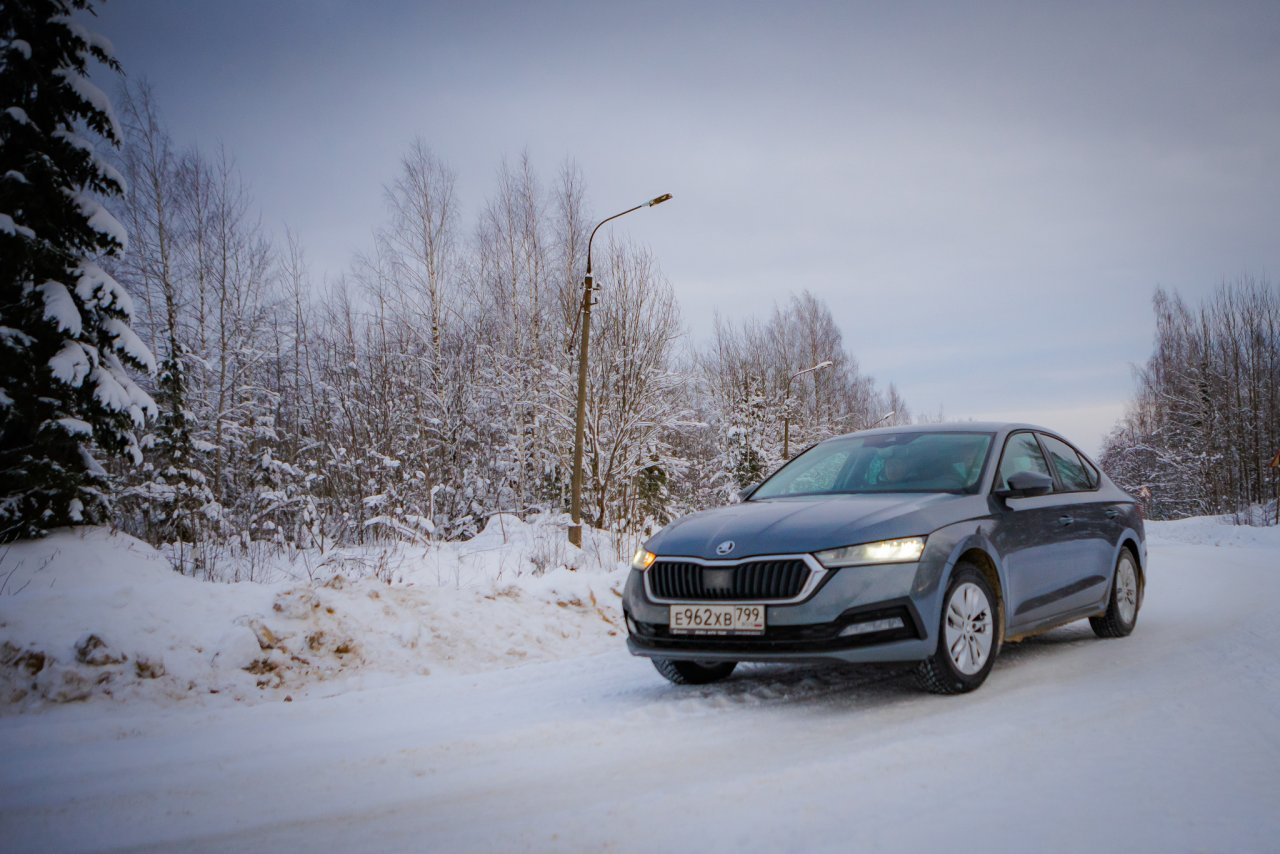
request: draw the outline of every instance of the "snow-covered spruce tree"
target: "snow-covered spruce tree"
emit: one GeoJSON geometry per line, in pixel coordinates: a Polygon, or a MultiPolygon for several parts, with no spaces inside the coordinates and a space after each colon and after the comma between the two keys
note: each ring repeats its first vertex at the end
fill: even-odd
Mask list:
{"type": "Polygon", "coordinates": [[[734,401],[732,408],[721,424],[722,469],[731,475],[731,484],[726,491],[746,488],[757,484],[776,467],[779,453],[769,433],[769,405],[763,394],[759,379],[752,375],[745,375],[740,392],[734,401]]]}
{"type": "Polygon", "coordinates": [[[126,366],[152,371],[152,355],[130,327],[131,303],[126,293],[96,261],[125,247],[125,231],[94,197],[120,193],[120,175],[97,156],[86,132],[116,145],[121,137],[107,97],[86,78],[91,59],[118,70],[107,44],[70,19],[76,11],[92,12],[88,0],[26,0],[0,4],[0,431],[0,540],[37,535],[56,525],[103,522],[110,508],[109,478],[95,457],[96,449],[141,459],[134,432],[156,408],[151,400],[129,377],[126,366]]]}

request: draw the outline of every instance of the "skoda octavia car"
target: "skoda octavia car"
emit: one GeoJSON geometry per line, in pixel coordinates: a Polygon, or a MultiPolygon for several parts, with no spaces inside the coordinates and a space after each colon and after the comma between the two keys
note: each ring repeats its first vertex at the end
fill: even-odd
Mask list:
{"type": "Polygon", "coordinates": [[[743,503],[697,513],[673,522],[642,545],[634,558],[623,601],[631,653],[651,658],[658,671],[675,683],[707,683],[729,676],[738,662],[825,661],[914,663],[922,686],[937,693],[960,693],[981,685],[1003,644],[1085,617],[1100,637],[1122,637],[1132,632],[1143,598],[1147,564],[1143,521],[1135,500],[1111,482],[1089,458],[1056,433],[1030,424],[966,424],[876,429],[833,438],[809,448],[744,495],[743,503]]]}

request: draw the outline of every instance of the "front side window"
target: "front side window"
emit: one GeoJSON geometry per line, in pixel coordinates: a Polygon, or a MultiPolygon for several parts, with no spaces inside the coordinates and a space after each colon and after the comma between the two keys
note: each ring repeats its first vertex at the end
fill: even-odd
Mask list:
{"type": "Polygon", "coordinates": [[[989,433],[953,432],[906,432],[842,438],[822,443],[797,457],[768,480],[751,496],[752,500],[785,496],[844,493],[937,492],[972,493],[977,491],[992,439],[989,433]]]}
{"type": "Polygon", "coordinates": [[[1098,483],[1092,469],[1071,446],[1055,438],[1041,434],[1040,438],[1051,457],[1065,491],[1085,491],[1093,489],[1098,483]]]}
{"type": "Polygon", "coordinates": [[[1007,490],[1011,488],[1008,481],[1012,475],[1026,471],[1032,471],[1053,478],[1035,437],[1029,431],[1013,434],[1007,441],[998,472],[995,490],[1007,490]]]}

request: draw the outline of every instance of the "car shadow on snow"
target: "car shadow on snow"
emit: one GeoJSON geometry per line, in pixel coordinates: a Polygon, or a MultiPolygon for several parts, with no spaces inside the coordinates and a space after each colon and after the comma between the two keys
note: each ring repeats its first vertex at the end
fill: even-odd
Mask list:
{"type": "MultiPolygon", "coordinates": [[[[914,665],[841,664],[829,663],[771,664],[742,664],[726,681],[702,686],[676,686],[658,682],[653,688],[655,700],[691,701],[718,709],[738,707],[797,705],[832,705],[872,708],[926,695],[914,678],[914,665]]],[[[1072,648],[1103,642],[1095,637],[1087,622],[1078,622],[1018,642],[1005,644],[995,664],[994,673],[1004,681],[1014,672],[1040,664],[1048,666],[1072,648]]]]}
{"type": "Polygon", "coordinates": [[[1067,648],[1105,642],[1094,634],[1088,622],[1082,620],[1059,627],[1043,634],[1034,636],[1021,641],[1005,643],[995,664],[995,668],[1003,670],[1019,667],[1047,656],[1057,655],[1067,648]]]}
{"type": "Polygon", "coordinates": [[[666,683],[656,672],[652,675],[658,680],[645,690],[651,699],[660,704],[675,702],[686,708],[725,711],[736,708],[813,705],[870,706],[893,703],[917,694],[911,668],[898,665],[845,665],[834,663],[768,664],[741,664],[731,677],[722,682],[699,686],[679,686],[666,683]]]}

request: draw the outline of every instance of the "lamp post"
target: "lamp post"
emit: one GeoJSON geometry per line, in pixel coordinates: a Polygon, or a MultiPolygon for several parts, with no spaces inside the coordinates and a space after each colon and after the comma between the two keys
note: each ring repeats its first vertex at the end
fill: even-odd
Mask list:
{"type": "Polygon", "coordinates": [[[583,475],[583,464],[588,358],[593,285],[591,249],[595,234],[605,223],[645,207],[651,207],[671,199],[671,194],[664,194],[601,221],[593,228],[589,238],[582,304],[580,311],[582,329],[579,356],[574,452],[571,485],[571,524],[568,534],[570,543],[580,548],[582,543],[581,506],[583,475]]]}
{"type": "Polygon", "coordinates": [[[833,365],[833,360],[825,360],[817,364],[792,374],[789,378],[784,389],[784,437],[783,459],[785,463],[789,458],[789,425],[790,403],[790,388],[793,381],[798,377],[833,365]]]}

